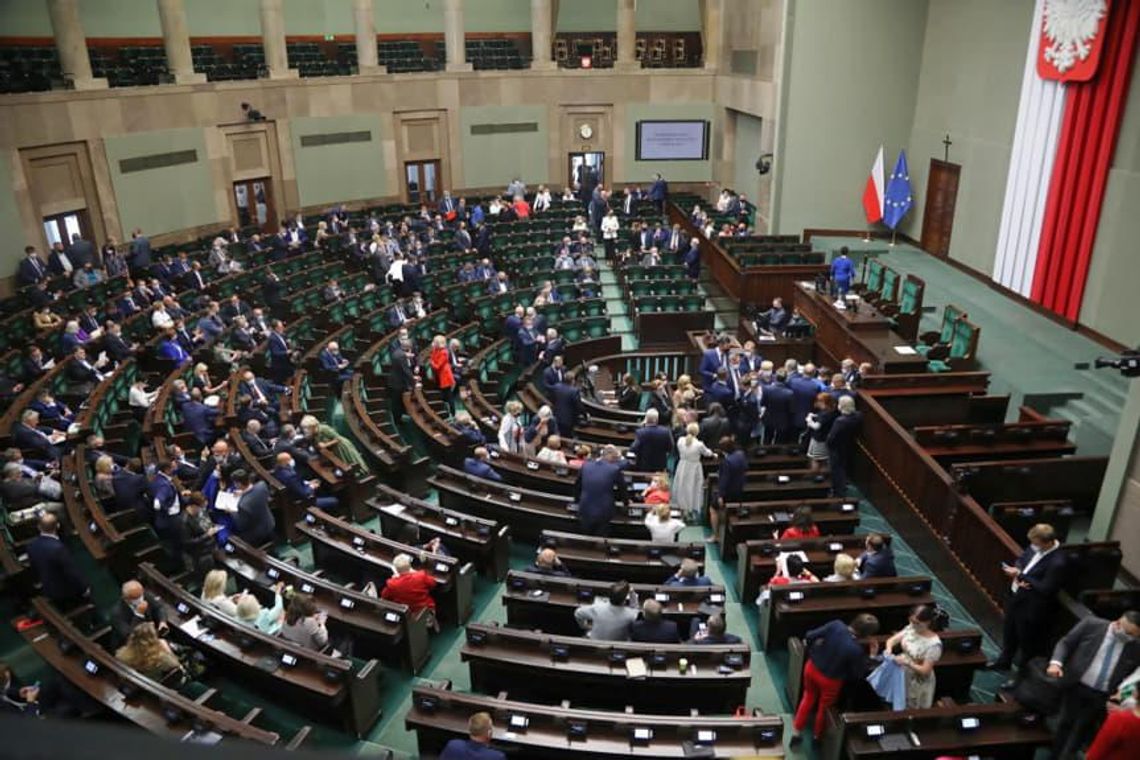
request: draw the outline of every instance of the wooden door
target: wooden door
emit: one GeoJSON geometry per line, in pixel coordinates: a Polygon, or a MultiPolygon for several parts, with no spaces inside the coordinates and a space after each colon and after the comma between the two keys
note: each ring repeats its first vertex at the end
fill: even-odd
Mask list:
{"type": "Polygon", "coordinates": [[[233,182],[234,201],[237,214],[238,227],[244,228],[257,226],[262,233],[270,234],[278,231],[280,222],[274,207],[271,177],[233,182]]]}
{"type": "Polygon", "coordinates": [[[921,237],[921,245],[923,249],[934,255],[945,258],[949,252],[961,165],[959,165],[931,158],[930,164],[921,237]]]}

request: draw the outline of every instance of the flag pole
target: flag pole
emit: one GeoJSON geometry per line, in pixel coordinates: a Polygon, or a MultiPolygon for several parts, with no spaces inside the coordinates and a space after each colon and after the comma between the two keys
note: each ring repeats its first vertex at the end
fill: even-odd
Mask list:
{"type": "Polygon", "coordinates": [[[865,228],[865,234],[863,240],[866,243],[870,243],[872,239],[872,235],[871,226],[869,222],[865,228]]]}
{"type": "Polygon", "coordinates": [[[897,230],[892,228],[892,233],[891,240],[889,244],[890,247],[894,247],[896,244],[897,230]]]}

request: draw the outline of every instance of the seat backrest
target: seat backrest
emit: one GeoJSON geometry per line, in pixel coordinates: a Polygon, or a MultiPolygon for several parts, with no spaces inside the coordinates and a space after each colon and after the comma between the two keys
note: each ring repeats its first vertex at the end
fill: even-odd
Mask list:
{"type": "Polygon", "coordinates": [[[866,287],[869,292],[879,292],[882,284],[884,265],[876,259],[870,259],[868,263],[866,287]]]}
{"type": "Polygon", "coordinates": [[[895,301],[898,293],[898,285],[899,277],[897,272],[889,267],[884,266],[882,272],[882,284],[879,292],[882,299],[889,302],[895,301]]]}
{"type": "Polygon", "coordinates": [[[954,325],[964,316],[964,312],[958,307],[952,304],[948,304],[944,309],[939,339],[941,343],[945,344],[950,342],[954,334],[954,325]]]}
{"type": "Polygon", "coordinates": [[[918,281],[909,277],[903,282],[902,291],[899,300],[899,314],[915,314],[920,309],[919,296],[920,286],[918,281]]]}
{"type": "Polygon", "coordinates": [[[950,344],[949,354],[951,358],[962,359],[971,358],[976,344],[976,335],[978,328],[964,319],[959,319],[954,323],[953,334],[950,344]]]}

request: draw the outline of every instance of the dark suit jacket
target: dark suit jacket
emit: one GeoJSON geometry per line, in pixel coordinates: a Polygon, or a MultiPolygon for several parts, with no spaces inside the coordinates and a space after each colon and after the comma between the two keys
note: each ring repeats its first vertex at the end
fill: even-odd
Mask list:
{"type": "Polygon", "coordinates": [[[764,422],[767,427],[777,430],[784,431],[791,429],[793,425],[792,414],[794,394],[787,386],[781,383],[775,382],[762,388],[765,411],[764,422]]]}
{"type": "Polygon", "coordinates": [[[185,428],[194,435],[200,443],[208,445],[213,442],[216,434],[215,423],[218,413],[217,408],[211,408],[200,402],[192,400],[183,404],[180,410],[185,428]]]}
{"type": "Polygon", "coordinates": [[[258,546],[272,539],[275,528],[275,520],[269,506],[269,493],[267,485],[263,482],[256,482],[239,498],[237,512],[234,516],[234,530],[238,536],[254,546],[258,546]]]}
{"type": "Polygon", "coordinates": [[[32,285],[39,282],[45,278],[47,274],[47,266],[37,259],[35,262],[29,257],[25,256],[20,262],[17,276],[19,284],[23,286],[32,285]]]}
{"type": "MultiPolygon", "coordinates": [[[[1062,546],[1058,546],[1041,558],[1027,574],[1023,572],[1018,578],[1029,583],[1029,588],[1023,588],[1011,595],[1006,613],[1024,615],[1036,619],[1041,619],[1048,615],[1057,603],[1057,595],[1065,579],[1066,571],[1066,555],[1062,546]]],[[[1024,569],[1033,557],[1033,548],[1027,548],[1014,564],[1020,569],[1024,569]]]]}
{"type": "Polygon", "coordinates": [[[59,539],[47,536],[39,535],[26,547],[30,564],[41,583],[44,595],[53,600],[66,600],[78,598],[86,592],[89,586],[67,548],[59,539]]]}
{"type": "Polygon", "coordinates": [[[612,518],[616,499],[628,503],[628,493],[621,465],[601,460],[591,460],[583,464],[575,484],[575,500],[578,505],[580,520],[588,521],[612,518]]]}
{"type": "Polygon", "coordinates": [[[146,477],[140,473],[136,473],[124,468],[120,468],[112,474],[112,486],[114,493],[114,501],[117,508],[121,510],[130,509],[142,512],[148,505],[146,477]]]}
{"type": "Polygon", "coordinates": [[[550,395],[552,403],[552,410],[559,429],[563,435],[570,435],[578,421],[584,413],[580,391],[572,386],[564,383],[559,383],[550,388],[550,395]]]}
{"type": "Polygon", "coordinates": [[[12,426],[11,433],[15,446],[23,450],[38,452],[45,458],[51,460],[58,460],[63,452],[58,446],[54,445],[43,431],[31,428],[22,422],[17,422],[12,426]]]}
{"type": "Polygon", "coordinates": [[[261,458],[269,455],[272,450],[267,440],[260,436],[255,436],[243,429],[240,436],[247,445],[254,457],[261,458]]]}
{"type": "Polygon", "coordinates": [[[680,636],[676,622],[669,620],[660,620],[655,623],[651,623],[643,619],[639,619],[632,624],[631,641],[670,644],[680,643],[680,636]]]}
{"type": "Polygon", "coordinates": [[[490,480],[498,481],[502,480],[501,476],[487,463],[473,457],[465,457],[463,467],[465,473],[478,477],[490,480]]]}
{"type": "Polygon", "coordinates": [[[388,382],[390,391],[396,394],[400,394],[414,387],[415,379],[413,367],[407,353],[402,348],[397,348],[392,353],[388,382]]]}
{"type": "Polygon", "coordinates": [[[157,626],[166,620],[165,606],[153,595],[149,592],[144,590],[143,597],[147,603],[147,610],[143,616],[135,615],[133,610],[122,599],[118,600],[110,614],[110,623],[116,639],[119,645],[125,642],[135,626],[143,622],[150,622],[157,626]]]}
{"type": "Polygon", "coordinates": [[[636,455],[635,467],[638,471],[647,472],[656,472],[666,469],[667,459],[673,448],[674,443],[672,435],[668,428],[660,424],[641,427],[635,432],[635,439],[629,450],[636,455]]]}
{"type": "Polygon", "coordinates": [[[829,454],[833,457],[837,455],[845,461],[849,459],[854,447],[855,438],[861,425],[862,415],[859,411],[851,414],[841,414],[836,417],[827,438],[829,454]]]}
{"type": "Polygon", "coordinates": [[[812,411],[815,398],[819,391],[818,384],[812,379],[801,375],[797,375],[788,379],[787,384],[793,395],[791,405],[791,420],[794,428],[803,430],[806,426],[806,416],[812,411]]]}
{"type": "Polygon", "coordinates": [[[864,553],[859,557],[858,562],[859,573],[862,578],[887,577],[897,577],[897,572],[892,551],[889,546],[884,546],[883,550],[870,554],[864,553]]]}
{"type": "MultiPolygon", "coordinates": [[[[1082,618],[1064,637],[1056,643],[1050,661],[1061,662],[1063,670],[1063,682],[1069,685],[1076,684],[1092,663],[1106,634],[1110,621],[1094,616],[1082,618]]],[[[1140,666],[1140,641],[1133,640],[1125,644],[1109,679],[1108,695],[1114,693],[1124,679],[1140,666]]]]}
{"type": "Polygon", "coordinates": [[[748,465],[747,458],[744,452],[738,449],[723,459],[718,472],[718,494],[727,502],[738,500],[743,492],[748,465]]]}
{"type": "Polygon", "coordinates": [[[295,469],[279,466],[272,471],[274,476],[290,493],[299,498],[307,500],[314,496],[314,492],[312,488],[301,475],[297,473],[295,469]]]}
{"type": "Polygon", "coordinates": [[[716,371],[722,366],[719,355],[719,349],[708,349],[703,352],[699,367],[699,371],[702,381],[702,387],[707,389],[714,382],[716,371]]]}

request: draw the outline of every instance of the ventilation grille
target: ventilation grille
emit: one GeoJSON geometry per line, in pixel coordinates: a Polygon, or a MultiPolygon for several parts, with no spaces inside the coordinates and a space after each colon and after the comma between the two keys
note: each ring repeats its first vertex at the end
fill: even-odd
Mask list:
{"type": "Polygon", "coordinates": [[[471,125],[470,130],[471,135],[487,135],[504,134],[527,133],[538,132],[538,126],[537,122],[523,122],[521,123],[483,124],[471,125]]]}
{"type": "Polygon", "coordinates": [[[196,163],[198,160],[197,149],[186,150],[140,156],[119,160],[119,169],[121,174],[157,169],[186,164],[196,163]]]}
{"type": "Polygon", "coordinates": [[[300,143],[302,147],[318,147],[341,144],[370,142],[372,138],[372,131],[364,130],[362,131],[342,132],[304,135],[300,137],[300,143]]]}

